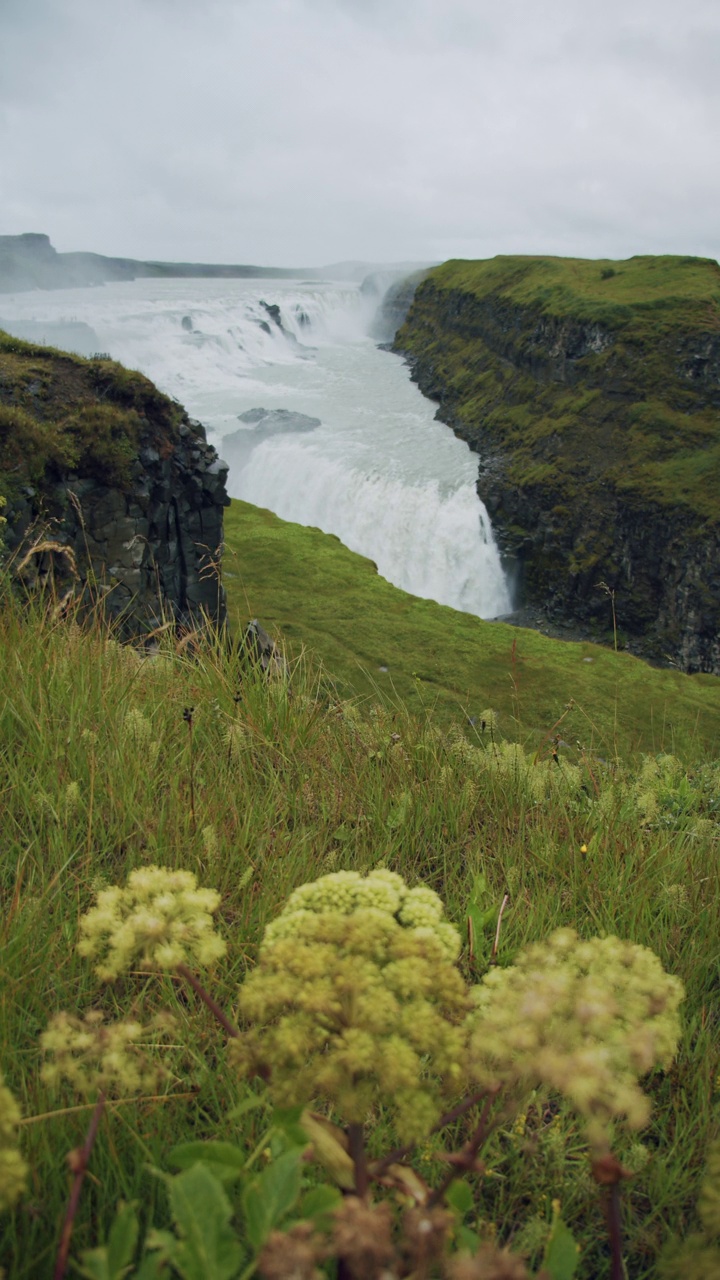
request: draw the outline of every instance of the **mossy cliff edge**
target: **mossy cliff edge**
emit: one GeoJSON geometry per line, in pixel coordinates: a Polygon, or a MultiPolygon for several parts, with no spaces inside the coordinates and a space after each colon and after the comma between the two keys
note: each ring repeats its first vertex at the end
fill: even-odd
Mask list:
{"type": "Polygon", "coordinates": [[[418,287],[406,321],[396,335],[394,349],[406,355],[422,392],[439,403],[438,415],[481,456],[478,492],[487,506],[503,550],[517,559],[523,599],[544,608],[550,617],[567,619],[612,640],[611,592],[621,639],[646,657],[671,661],[685,671],[720,672],[720,268],[714,260],[644,256],[616,262],[533,257],[502,257],[480,262],[452,261],[432,270],[418,287]]]}
{"type": "Polygon", "coordinates": [[[227,467],[207,443],[204,428],[146,378],[105,358],[85,359],[50,348],[25,343],[0,331],[0,494],[6,499],[4,541],[14,555],[15,569],[32,585],[52,575],[59,590],[71,589],[94,605],[101,601],[105,613],[126,635],[146,632],[169,621],[183,628],[194,628],[209,618],[218,626],[225,622],[225,602],[218,565],[223,528],[222,510],[229,502],[225,487],[227,467]]]}

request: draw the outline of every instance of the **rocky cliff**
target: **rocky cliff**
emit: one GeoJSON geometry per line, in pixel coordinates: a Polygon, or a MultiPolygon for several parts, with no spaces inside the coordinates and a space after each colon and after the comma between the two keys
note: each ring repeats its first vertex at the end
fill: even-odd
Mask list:
{"type": "Polygon", "coordinates": [[[13,555],[15,571],[33,585],[52,577],[58,593],[71,592],[112,619],[123,637],[146,633],[165,623],[191,630],[209,620],[218,627],[225,622],[225,602],[218,565],[222,536],[222,510],[229,501],[225,487],[227,468],[206,441],[204,429],[144,377],[106,359],[87,360],[48,348],[32,346],[0,332],[0,493],[6,500],[4,542],[13,555]]]}
{"type": "Polygon", "coordinates": [[[613,605],[620,642],[653,659],[675,663],[684,671],[720,672],[720,267],[712,260],[670,257],[640,257],[615,263],[541,258],[504,257],[485,262],[450,262],[432,271],[418,288],[406,322],[396,335],[395,348],[406,355],[422,392],[439,402],[438,414],[480,454],[478,491],[490,511],[501,546],[517,567],[522,601],[543,608],[551,619],[569,621],[597,638],[613,641],[613,605]]]}

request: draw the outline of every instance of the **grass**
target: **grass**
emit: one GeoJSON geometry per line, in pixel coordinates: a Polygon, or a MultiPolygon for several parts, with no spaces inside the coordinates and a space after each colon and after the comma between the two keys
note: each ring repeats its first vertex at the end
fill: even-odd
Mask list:
{"type": "Polygon", "coordinates": [[[11,501],[30,482],[39,492],[39,499],[53,507],[53,486],[63,474],[78,471],[112,487],[128,488],[141,437],[166,455],[184,415],[179,405],[157,390],[147,378],[108,359],[87,359],[51,348],[24,342],[0,331],[0,492],[11,501]]]}
{"type": "Polygon", "coordinates": [[[716,260],[674,255],[637,255],[622,261],[561,258],[556,257],[500,255],[484,262],[452,260],[432,270],[432,278],[443,288],[461,289],[481,298],[497,293],[524,306],[539,306],[545,315],[563,318],[585,318],[619,327],[642,329],[650,323],[676,328],[679,311],[682,323],[699,329],[720,331],[720,268],[716,260]]]}
{"type": "MultiPolygon", "coordinates": [[[[608,758],[631,758],[639,752],[673,751],[688,761],[716,754],[720,737],[720,683],[713,677],[653,668],[628,654],[592,644],[554,641],[536,632],[478,619],[405,593],[379,577],[372,562],[347,550],[334,536],[283,521],[271,513],[235,499],[225,514],[224,574],[230,619],[239,626],[255,615],[268,630],[276,629],[298,654],[305,645],[321,659],[344,693],[382,700],[389,708],[398,705],[446,724],[466,725],[490,706],[497,712],[503,733],[535,747],[548,740],[556,724],[575,755],[579,749],[608,758]]],[[[608,640],[612,645],[612,615],[608,602],[608,640]]]]}
{"type": "MultiPolygon", "coordinates": [[[[607,931],[650,945],[687,986],[682,1048],[672,1071],[648,1082],[656,1110],[639,1148],[618,1132],[617,1152],[641,1166],[623,1200],[628,1268],[635,1280],[650,1280],[667,1236],[688,1231],[707,1141],[717,1133],[720,1030],[715,1014],[720,903],[718,876],[720,766],[707,763],[688,771],[677,761],[651,759],[640,771],[583,758],[574,766],[506,748],[490,733],[442,726],[425,706],[416,718],[395,695],[389,708],[339,699],[330,681],[307,656],[293,661],[288,680],[263,681],[209,642],[193,655],[169,644],[151,660],[113,643],[99,628],[85,628],[4,598],[0,612],[0,787],[4,808],[0,889],[4,906],[0,951],[0,1035],[3,1071],[25,1112],[21,1144],[32,1171],[28,1195],[2,1222],[0,1260],[10,1280],[49,1276],[68,1190],[62,1155],[80,1142],[90,1116],[70,1093],[48,1091],[39,1076],[38,1035],[56,1010],[128,1009],[144,989],[151,1005],[170,1005],[182,1023],[184,1047],[160,1096],[110,1106],[98,1138],[76,1225],[77,1250],[103,1237],[119,1198],[139,1200],[144,1223],[163,1227],[168,1215],[162,1186],[148,1166],[162,1167],[171,1146],[186,1139],[219,1135],[251,1146],[263,1133],[257,1111],[230,1117],[248,1089],[234,1077],[208,1015],[171,979],[128,978],[103,990],[74,950],[79,920],[100,885],[123,882],[131,868],[150,862],[189,869],[222,892],[220,925],[230,952],[213,979],[213,993],[230,1010],[263,930],[293,887],[331,869],[386,866],[438,890],[459,927],[475,874],[487,876],[491,902],[512,894],[502,927],[501,962],[558,925],[573,925],[586,935],[607,931]],[[192,772],[187,718],[185,708],[193,707],[192,772]]],[[[485,1154],[490,1173],[476,1184],[470,1221],[484,1237],[510,1238],[535,1257],[556,1197],[583,1250],[579,1276],[595,1280],[609,1274],[605,1228],[576,1124],[564,1114],[550,1125],[532,1107],[520,1125],[499,1135],[485,1154]]],[[[518,663],[529,708],[538,653],[552,652],[537,639],[518,663]]],[[[420,647],[447,611],[419,608],[420,647]]],[[[608,654],[608,671],[643,671],[639,664],[608,654]]],[[[388,633],[414,605],[400,592],[388,633]]],[[[466,632],[492,644],[493,627],[466,632]]],[[[351,624],[349,591],[341,636],[351,624]]]]}

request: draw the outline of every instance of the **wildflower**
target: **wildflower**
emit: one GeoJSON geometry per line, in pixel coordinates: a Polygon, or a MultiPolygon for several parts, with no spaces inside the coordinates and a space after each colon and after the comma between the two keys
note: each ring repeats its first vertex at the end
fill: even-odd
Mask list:
{"type": "Polygon", "coordinates": [[[259,1274],[267,1280],[322,1280],[322,1274],[316,1265],[326,1254],[323,1241],[316,1235],[313,1225],[309,1222],[298,1222],[286,1232],[278,1231],[271,1232],[263,1249],[257,1264],[259,1274]]]}
{"type": "Polygon", "coordinates": [[[155,764],[159,754],[160,744],[157,740],[153,740],[153,727],[149,718],[137,708],[132,707],[127,710],[122,725],[122,737],[126,745],[131,746],[144,752],[150,764],[155,764]]]}
{"type": "Polygon", "coordinates": [[[403,1216],[404,1243],[414,1271],[420,1274],[426,1272],[430,1264],[442,1256],[448,1235],[455,1222],[454,1214],[438,1206],[430,1209],[423,1207],[413,1207],[406,1210],[403,1216]]]}
{"type": "Polygon", "coordinates": [[[217,861],[218,853],[218,840],[216,828],[211,824],[202,828],[201,833],[201,839],[205,858],[211,864],[217,861]]]}
{"type": "Polygon", "coordinates": [[[228,725],[223,734],[223,740],[228,752],[228,758],[235,761],[239,760],[249,744],[249,737],[246,727],[240,722],[235,720],[228,725]]]}
{"type": "Polygon", "coordinates": [[[17,1146],[17,1130],[21,1117],[20,1110],[10,1090],[5,1086],[2,1074],[0,1072],[0,1211],[11,1207],[16,1203],[26,1186],[28,1168],[17,1146]]]}
{"type": "Polygon", "coordinates": [[[504,1249],[498,1249],[492,1245],[481,1246],[477,1254],[473,1256],[465,1255],[457,1255],[450,1264],[447,1274],[451,1280],[529,1280],[529,1274],[521,1257],[504,1249]]]}
{"type": "Polygon", "coordinates": [[[79,807],[81,802],[81,796],[79,784],[75,781],[71,781],[65,789],[64,798],[64,805],[66,814],[70,815],[76,811],[79,807]]]}
{"type": "Polygon", "coordinates": [[[92,1010],[81,1019],[64,1012],[54,1015],[40,1039],[41,1048],[48,1057],[42,1069],[42,1077],[49,1086],[65,1081],[82,1097],[90,1097],[102,1092],[109,1096],[126,1096],[155,1091],[163,1077],[168,1074],[164,1066],[150,1056],[147,1050],[156,1048],[175,1031],[175,1021],[169,1014],[161,1014],[145,1025],[133,1020],[105,1023],[102,1012],[92,1010]]]}
{"type": "Polygon", "coordinates": [[[460,951],[460,935],[444,918],[439,896],[427,888],[408,889],[400,876],[381,868],[364,877],[349,871],[335,872],[294,890],[280,916],[266,928],[258,965],[241,988],[240,1010],[255,1025],[231,1047],[241,1070],[269,1077],[271,1090],[280,1106],[321,1095],[331,1100],[349,1122],[363,1122],[371,1105],[381,1100],[394,1102],[399,1130],[410,1138],[425,1135],[437,1118],[442,1077],[451,1088],[461,1076],[463,1037],[461,1021],[468,1007],[464,983],[453,963],[460,951]]]}
{"type": "Polygon", "coordinates": [[[366,1205],[362,1200],[348,1195],[333,1216],[332,1254],[344,1263],[349,1274],[357,1280],[369,1280],[373,1277],[378,1277],[397,1259],[392,1240],[392,1211],[388,1202],[384,1201],[376,1205],[366,1205]]]}
{"type": "Polygon", "coordinates": [[[152,737],[152,725],[148,717],[137,708],[131,707],[125,713],[122,726],[122,735],[125,740],[139,747],[147,746],[152,737]]]}
{"type": "Polygon", "coordinates": [[[149,865],[131,872],[125,889],[115,886],[97,893],[96,905],[81,918],[78,950],[81,955],[98,960],[94,971],[102,981],[112,981],[135,965],[159,969],[172,969],[183,963],[208,965],[225,955],[226,943],[212,930],[212,914],[219,906],[220,896],[215,890],[197,888],[195,875],[187,871],[176,871],[149,865]]]}
{"type": "Polygon", "coordinates": [[[585,1119],[592,1144],[605,1150],[607,1127],[614,1118],[624,1117],[632,1129],[641,1127],[648,1119],[650,1104],[638,1085],[638,1078],[656,1065],[667,1066],[675,1052],[679,1036],[678,1006],[685,995],[680,981],[664,972],[658,959],[649,949],[610,937],[582,942],[572,929],[558,929],[546,942],[525,948],[511,967],[491,970],[473,992],[475,1011],[471,1018],[469,1042],[472,1071],[480,1082],[489,1086],[509,1085],[524,1093],[541,1085],[560,1090],[585,1119]]]}
{"type": "Polygon", "coordinates": [[[688,894],[687,885],[675,883],[663,887],[668,901],[669,905],[677,910],[681,910],[689,905],[688,900],[688,894]]]}

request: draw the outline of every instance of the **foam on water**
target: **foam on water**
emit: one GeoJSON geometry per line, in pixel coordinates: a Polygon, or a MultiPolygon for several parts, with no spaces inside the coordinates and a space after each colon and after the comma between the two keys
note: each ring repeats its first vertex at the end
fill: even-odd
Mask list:
{"type": "Polygon", "coordinates": [[[253,437],[251,427],[242,449],[228,447],[230,494],[274,510],[281,516],[337,534],[346,545],[374,560],[383,576],[408,591],[487,618],[510,612],[511,601],[487,514],[476,493],[477,459],[434,415],[435,406],[421,396],[398,357],[379,350],[367,335],[378,301],[351,285],[328,282],[193,280],[146,280],[100,288],[4,296],[0,314],[8,325],[81,322],[95,330],[99,349],[148,375],[204,422],[221,453],[224,438],[244,429],[237,415],[252,408],[287,409],[321,419],[321,427],[307,433],[253,437]]]}

